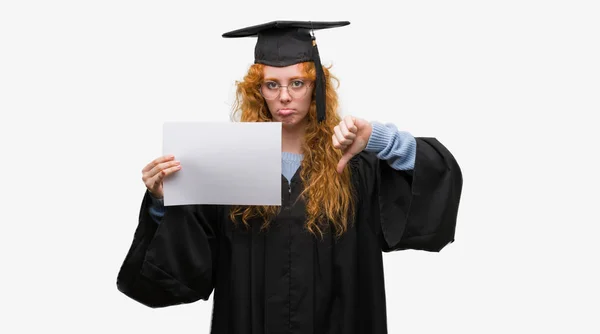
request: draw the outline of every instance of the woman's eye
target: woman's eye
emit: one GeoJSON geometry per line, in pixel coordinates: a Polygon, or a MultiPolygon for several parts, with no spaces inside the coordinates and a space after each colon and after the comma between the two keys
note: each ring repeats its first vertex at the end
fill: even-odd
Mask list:
{"type": "Polygon", "coordinates": [[[265,84],[268,89],[276,89],[278,88],[278,84],[275,82],[269,81],[271,82],[266,82],[265,84]]]}
{"type": "Polygon", "coordinates": [[[292,87],[297,88],[299,88],[303,86],[304,84],[304,82],[300,80],[294,80],[292,83],[292,87]]]}

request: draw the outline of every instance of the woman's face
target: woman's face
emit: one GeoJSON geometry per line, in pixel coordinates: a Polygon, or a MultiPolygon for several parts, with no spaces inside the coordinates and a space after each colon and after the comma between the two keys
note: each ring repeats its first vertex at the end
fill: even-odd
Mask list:
{"type": "Polygon", "coordinates": [[[303,77],[302,68],[301,64],[297,64],[284,67],[280,67],[264,66],[264,78],[261,90],[273,119],[276,122],[282,122],[283,126],[288,128],[300,125],[306,125],[308,112],[310,107],[312,96],[313,87],[312,82],[303,77]]]}

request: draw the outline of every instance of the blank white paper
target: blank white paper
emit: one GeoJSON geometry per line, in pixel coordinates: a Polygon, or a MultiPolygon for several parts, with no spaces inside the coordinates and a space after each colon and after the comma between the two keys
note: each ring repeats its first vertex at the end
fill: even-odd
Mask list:
{"type": "Polygon", "coordinates": [[[163,184],[165,206],[199,204],[246,205],[281,205],[281,123],[275,122],[165,122],[163,128],[163,155],[171,154],[182,164],[180,170],[166,177],[163,184]]]}

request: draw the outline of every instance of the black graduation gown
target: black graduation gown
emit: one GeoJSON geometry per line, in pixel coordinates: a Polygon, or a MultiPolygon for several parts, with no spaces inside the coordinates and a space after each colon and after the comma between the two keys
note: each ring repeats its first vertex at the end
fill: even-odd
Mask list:
{"type": "Polygon", "coordinates": [[[299,173],[295,174],[290,183],[282,176],[282,210],[266,231],[260,232],[261,221],[254,221],[251,229],[235,228],[228,218],[228,206],[204,205],[168,206],[160,225],[155,223],[148,214],[150,199],[148,193],[144,197],[133,242],[118,273],[117,286],[122,293],[149,307],[162,307],[205,300],[214,292],[211,333],[262,334],[270,333],[369,334],[387,333],[385,292],[382,253],[395,250],[412,249],[437,252],[454,240],[457,213],[462,187],[462,172],[451,154],[436,138],[417,138],[415,166],[413,172],[397,171],[371,153],[363,152],[353,158],[349,164],[359,197],[355,221],[340,239],[336,239],[329,233],[319,240],[304,230],[305,217],[303,201],[294,202],[302,190],[299,173]]]}

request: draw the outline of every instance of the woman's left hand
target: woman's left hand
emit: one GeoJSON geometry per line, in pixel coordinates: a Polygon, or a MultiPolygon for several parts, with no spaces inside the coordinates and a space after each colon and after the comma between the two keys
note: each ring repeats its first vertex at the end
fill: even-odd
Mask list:
{"type": "Polygon", "coordinates": [[[343,154],[337,166],[337,172],[342,173],[345,167],[352,157],[361,152],[362,152],[367,145],[372,132],[372,126],[370,122],[362,119],[346,115],[339,125],[334,127],[334,133],[332,137],[334,148],[341,149],[343,154]]]}

